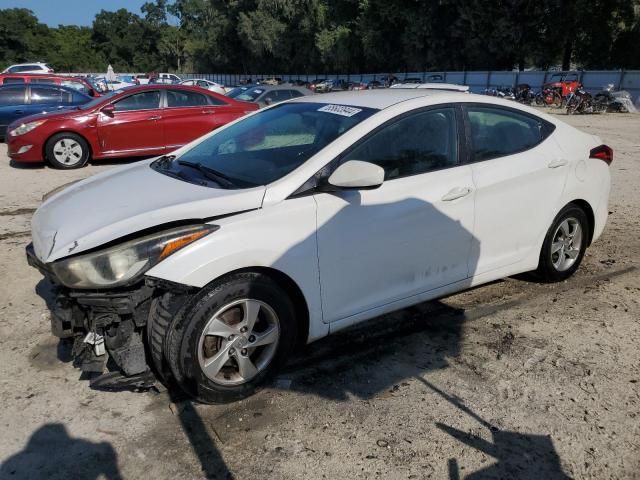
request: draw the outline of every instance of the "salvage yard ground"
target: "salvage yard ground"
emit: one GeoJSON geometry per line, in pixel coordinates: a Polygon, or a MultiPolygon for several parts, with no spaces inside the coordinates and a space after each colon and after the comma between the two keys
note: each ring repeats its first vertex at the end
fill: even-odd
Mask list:
{"type": "MultiPolygon", "coordinates": [[[[541,285],[514,278],[394,313],[308,347],[288,365],[272,386],[246,400],[228,405],[195,405],[167,392],[97,392],[66,360],[68,353],[50,334],[47,308],[48,286],[24,259],[24,246],[30,241],[29,221],[43,194],[62,184],[114,167],[100,163],[77,171],[58,171],[47,168],[16,168],[9,165],[5,144],[0,144],[0,435],[0,478],[104,478],[333,479],[514,478],[537,479],[574,478],[640,478],[640,115],[606,114],[562,118],[571,124],[602,137],[615,151],[609,223],[602,238],[589,249],[577,276],[561,284],[541,285]]],[[[87,205],[87,216],[93,209],[110,208],[106,205],[87,205]]]]}

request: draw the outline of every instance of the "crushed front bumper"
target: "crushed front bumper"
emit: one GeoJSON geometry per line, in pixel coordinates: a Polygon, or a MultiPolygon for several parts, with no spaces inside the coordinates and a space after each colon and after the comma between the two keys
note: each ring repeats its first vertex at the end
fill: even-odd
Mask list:
{"type": "Polygon", "coordinates": [[[35,256],[31,243],[26,249],[28,263],[39,270],[52,285],[51,292],[46,298],[51,314],[51,329],[53,334],[60,338],[68,338],[73,340],[73,353],[75,365],[84,371],[102,373],[107,369],[107,364],[110,360],[127,376],[137,375],[149,371],[145,349],[145,328],[152,298],[156,289],[142,282],[130,288],[106,291],[98,290],[72,290],[60,284],[51,270],[35,256]]]}

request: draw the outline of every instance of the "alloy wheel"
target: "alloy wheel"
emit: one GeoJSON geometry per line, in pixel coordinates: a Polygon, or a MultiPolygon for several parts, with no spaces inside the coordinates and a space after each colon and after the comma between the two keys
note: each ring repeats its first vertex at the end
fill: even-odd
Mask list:
{"type": "Polygon", "coordinates": [[[551,260],[554,267],[558,272],[563,272],[571,268],[576,261],[581,252],[583,237],[581,225],[577,219],[572,217],[568,217],[558,226],[553,236],[553,240],[551,246],[551,260]]]}
{"type": "Polygon", "coordinates": [[[204,375],[212,381],[220,385],[240,385],[251,380],[268,367],[276,352],[280,335],[280,322],[274,310],[266,303],[253,299],[240,299],[227,304],[220,308],[205,325],[198,343],[198,361],[204,375]]]}

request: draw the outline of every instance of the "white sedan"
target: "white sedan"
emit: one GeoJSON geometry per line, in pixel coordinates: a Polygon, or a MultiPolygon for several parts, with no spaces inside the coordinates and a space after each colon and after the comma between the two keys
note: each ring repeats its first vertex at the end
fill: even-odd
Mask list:
{"type": "Polygon", "coordinates": [[[180,82],[180,84],[185,85],[189,85],[196,86],[210,90],[223,95],[226,93],[224,86],[215,82],[203,79],[188,79],[180,82]]]}
{"type": "Polygon", "coordinates": [[[486,96],[430,89],[387,89],[309,96],[278,104],[233,122],[168,155],[106,172],[51,194],[34,214],[32,228],[33,243],[27,249],[28,261],[59,287],[51,322],[57,336],[76,338],[80,366],[94,369],[109,357],[126,377],[147,376],[150,368],[163,379],[172,379],[200,402],[228,401],[248,395],[277,369],[297,346],[382,314],[516,274],[530,271],[543,282],[567,280],[578,269],[587,247],[601,235],[607,219],[612,150],[598,139],[531,108],[486,96]],[[145,363],[149,351],[153,366],[145,363]]]}

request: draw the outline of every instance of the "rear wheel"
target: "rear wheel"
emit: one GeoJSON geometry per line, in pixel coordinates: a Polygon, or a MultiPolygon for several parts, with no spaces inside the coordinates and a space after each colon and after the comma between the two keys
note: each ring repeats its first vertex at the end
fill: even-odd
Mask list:
{"type": "Polygon", "coordinates": [[[589,228],[587,216],[582,209],[575,205],[570,204],[557,215],[547,233],[541,250],[537,275],[545,281],[554,282],[565,280],[574,274],[583,259],[587,244],[589,228]]]}
{"type": "Polygon", "coordinates": [[[254,273],[241,273],[215,283],[204,290],[197,299],[172,321],[165,340],[165,358],[174,379],[185,392],[202,402],[209,403],[225,402],[246,397],[267,380],[280,364],[284,362],[294,347],[297,333],[293,304],[284,290],[265,275],[254,273]]]}
{"type": "Polygon", "coordinates": [[[45,148],[46,157],[50,165],[55,168],[64,169],[73,169],[83,167],[88,161],[90,157],[90,151],[89,146],[85,139],[78,135],[70,132],[64,132],[52,136],[47,142],[45,148]]]}

